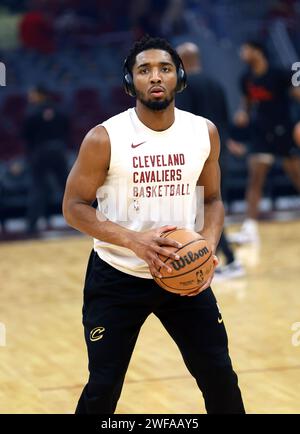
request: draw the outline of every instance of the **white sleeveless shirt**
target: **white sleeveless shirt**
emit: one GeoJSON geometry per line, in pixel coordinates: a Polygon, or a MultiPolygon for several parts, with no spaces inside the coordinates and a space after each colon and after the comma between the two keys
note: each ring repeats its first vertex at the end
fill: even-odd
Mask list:
{"type": "MultiPolygon", "coordinates": [[[[175,122],[165,131],[156,131],[149,128],[140,121],[134,107],[109,119],[101,124],[106,130],[110,138],[111,150],[110,166],[105,182],[97,191],[98,209],[110,220],[124,227],[134,231],[145,231],[168,224],[195,230],[196,207],[195,194],[197,181],[210,151],[210,140],[206,119],[175,108],[175,122]]],[[[152,278],[148,265],[131,250],[120,246],[94,239],[94,249],[101,259],[122,272],[144,278],[152,278]]]]}

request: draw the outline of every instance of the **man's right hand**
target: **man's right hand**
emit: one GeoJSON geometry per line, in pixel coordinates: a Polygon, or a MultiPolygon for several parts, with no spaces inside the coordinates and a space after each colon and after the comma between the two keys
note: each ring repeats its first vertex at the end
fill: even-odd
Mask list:
{"type": "Polygon", "coordinates": [[[248,113],[244,110],[239,110],[235,113],[234,118],[234,123],[237,127],[242,128],[244,128],[248,126],[249,124],[249,117],[248,113]]]}
{"type": "Polygon", "coordinates": [[[130,248],[138,257],[142,259],[148,264],[151,274],[155,277],[162,277],[160,271],[159,273],[160,268],[165,268],[168,272],[172,273],[172,268],[165,264],[158,256],[158,254],[176,260],[180,259],[180,257],[170,249],[163,246],[178,248],[182,247],[182,244],[170,238],[161,237],[161,233],[176,229],[176,226],[165,225],[161,227],[147,231],[134,233],[130,238],[130,248]]]}
{"type": "Polygon", "coordinates": [[[244,157],[247,152],[247,147],[242,143],[236,142],[235,140],[229,139],[228,140],[226,143],[227,149],[228,147],[229,152],[238,157],[244,157]]]}

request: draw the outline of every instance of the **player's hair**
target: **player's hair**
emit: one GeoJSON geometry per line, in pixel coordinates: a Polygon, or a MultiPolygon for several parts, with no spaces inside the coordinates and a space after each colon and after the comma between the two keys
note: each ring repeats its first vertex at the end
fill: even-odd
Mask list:
{"type": "Polygon", "coordinates": [[[176,67],[177,72],[182,64],[181,58],[176,51],[170,44],[167,40],[157,37],[151,37],[147,35],[135,42],[127,57],[126,64],[128,69],[131,74],[136,60],[136,56],[140,53],[146,50],[152,49],[156,49],[163,50],[169,53],[176,67]]]}
{"type": "Polygon", "coordinates": [[[252,39],[251,39],[244,41],[243,45],[247,45],[255,49],[260,51],[267,60],[268,58],[268,51],[265,45],[260,41],[252,39]]]}

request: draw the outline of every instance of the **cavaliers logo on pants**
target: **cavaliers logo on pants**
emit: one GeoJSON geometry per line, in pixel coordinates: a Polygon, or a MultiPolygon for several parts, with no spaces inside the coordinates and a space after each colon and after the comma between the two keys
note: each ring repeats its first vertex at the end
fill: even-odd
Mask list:
{"type": "Polygon", "coordinates": [[[97,341],[103,338],[103,333],[105,330],[105,328],[103,327],[95,327],[90,333],[90,341],[97,341]]]}

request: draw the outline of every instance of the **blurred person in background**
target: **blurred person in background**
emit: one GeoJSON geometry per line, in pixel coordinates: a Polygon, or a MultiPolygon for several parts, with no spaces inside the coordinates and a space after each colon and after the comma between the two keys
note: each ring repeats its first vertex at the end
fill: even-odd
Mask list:
{"type": "Polygon", "coordinates": [[[38,234],[37,225],[39,217],[45,214],[49,200],[49,175],[53,175],[62,192],[63,192],[68,172],[66,153],[66,145],[69,129],[69,122],[67,117],[62,111],[57,108],[55,103],[51,99],[48,91],[44,86],[40,85],[31,89],[28,93],[29,108],[24,120],[23,133],[26,144],[27,157],[31,178],[31,186],[29,193],[27,215],[27,234],[32,235],[38,234]]]}
{"type": "Polygon", "coordinates": [[[131,2],[129,12],[130,16],[131,26],[133,29],[136,37],[138,38],[145,34],[155,34],[161,36],[162,32],[161,30],[162,18],[165,14],[168,7],[169,0],[139,0],[138,2],[134,1],[131,2]]]}
{"type": "MultiPolygon", "coordinates": [[[[240,244],[250,242],[259,242],[259,236],[257,220],[259,211],[259,205],[267,174],[276,158],[282,158],[283,167],[296,189],[300,193],[300,157],[294,140],[296,136],[295,123],[292,119],[291,112],[291,96],[300,101],[300,88],[292,87],[291,76],[291,71],[281,70],[270,65],[266,48],[259,41],[251,40],[243,44],[240,51],[240,58],[247,64],[248,70],[241,76],[241,86],[242,96],[241,109],[235,114],[235,124],[241,128],[248,128],[250,135],[250,145],[248,163],[248,183],[246,192],[247,210],[247,217],[241,227],[241,231],[230,235],[230,241],[240,244]]],[[[239,152],[237,143],[235,151],[239,152]]]]}
{"type": "Polygon", "coordinates": [[[182,34],[188,31],[187,25],[184,18],[184,12],[185,2],[182,0],[169,0],[167,8],[162,19],[161,28],[162,32],[165,37],[169,37],[182,34]]]}
{"type": "Polygon", "coordinates": [[[51,15],[42,10],[30,10],[22,16],[19,25],[19,34],[21,43],[23,48],[37,52],[43,54],[47,54],[51,53],[55,50],[54,33],[53,21],[51,15]]]}
{"type": "Polygon", "coordinates": [[[184,33],[188,30],[184,17],[184,10],[185,2],[182,0],[139,0],[139,2],[133,1],[131,2],[129,11],[131,26],[133,29],[136,36],[139,37],[145,34],[154,34],[166,37],[170,37],[184,33]]]}
{"type": "MultiPolygon", "coordinates": [[[[226,180],[228,171],[226,142],[228,137],[228,130],[229,120],[227,103],[225,93],[221,85],[215,80],[203,73],[200,51],[197,45],[191,42],[186,42],[179,45],[176,49],[182,59],[188,78],[188,86],[184,92],[176,96],[176,107],[204,117],[211,120],[217,127],[219,131],[221,142],[220,165],[222,173],[222,198],[226,203],[227,195],[227,187],[226,180]]],[[[218,248],[223,252],[225,260],[225,264],[217,268],[215,272],[215,281],[225,278],[241,277],[245,274],[245,270],[237,259],[223,231],[220,240],[218,248]]]]}

